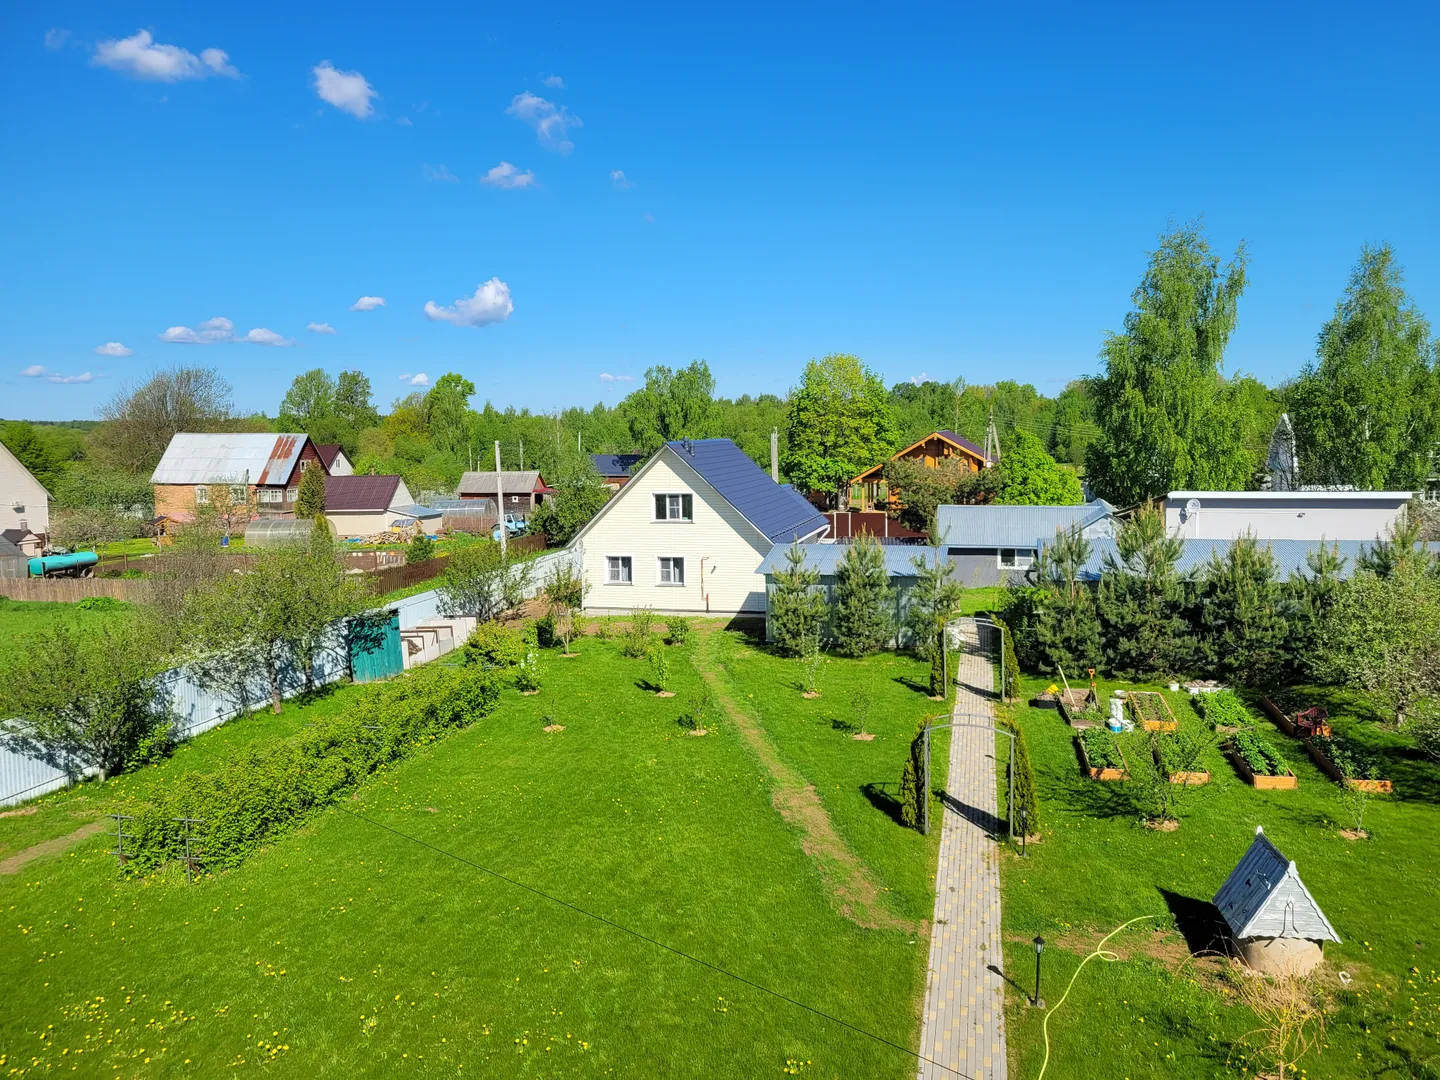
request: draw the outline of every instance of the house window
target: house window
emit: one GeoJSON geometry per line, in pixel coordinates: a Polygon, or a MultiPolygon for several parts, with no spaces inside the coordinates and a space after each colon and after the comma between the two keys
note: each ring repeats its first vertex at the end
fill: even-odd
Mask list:
{"type": "Polygon", "coordinates": [[[207,505],[209,502],[209,495],[208,486],[204,485],[195,486],[194,499],[196,505],[207,505]]]}
{"type": "Polygon", "coordinates": [[[263,503],[277,504],[283,502],[285,494],[281,489],[268,488],[266,489],[260,489],[258,493],[259,501],[263,503]]]}
{"type": "Polygon", "coordinates": [[[230,497],[233,504],[244,504],[247,500],[247,488],[243,485],[230,485],[230,497]]]}
{"type": "Polygon", "coordinates": [[[686,493],[682,494],[654,494],[654,520],[659,521],[671,520],[693,522],[693,495],[686,493]]]}
{"type": "Polygon", "coordinates": [[[685,585],[685,561],[683,557],[663,556],[658,558],[658,584],[662,585],[681,586],[685,585]]]}
{"type": "Polygon", "coordinates": [[[298,499],[298,488],[294,487],[286,489],[284,501],[293,503],[298,499]]]}
{"type": "Polygon", "coordinates": [[[1002,569],[1027,569],[1032,566],[1034,558],[1034,549],[999,549],[998,556],[998,566],[1002,569]]]}
{"type": "Polygon", "coordinates": [[[606,556],[606,584],[613,584],[628,585],[633,583],[632,568],[632,556],[606,556]]]}

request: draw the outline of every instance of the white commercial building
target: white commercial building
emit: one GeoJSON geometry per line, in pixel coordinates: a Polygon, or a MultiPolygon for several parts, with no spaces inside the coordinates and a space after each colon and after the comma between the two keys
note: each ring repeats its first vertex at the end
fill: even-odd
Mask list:
{"type": "Polygon", "coordinates": [[[1289,540],[1344,540],[1367,541],[1385,537],[1410,500],[1411,492],[1337,491],[1175,491],[1165,499],[1166,532],[1188,539],[1233,539],[1248,533],[1260,539],[1289,540]]]}

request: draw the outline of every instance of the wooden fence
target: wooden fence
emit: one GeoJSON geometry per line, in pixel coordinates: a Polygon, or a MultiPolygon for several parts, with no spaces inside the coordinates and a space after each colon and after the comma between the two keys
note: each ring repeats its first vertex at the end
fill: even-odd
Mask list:
{"type": "Polygon", "coordinates": [[[108,597],[123,601],[138,602],[144,601],[148,597],[149,583],[142,579],[76,578],[30,578],[12,579],[0,579],[0,595],[16,601],[76,602],[91,597],[108,597]]]}

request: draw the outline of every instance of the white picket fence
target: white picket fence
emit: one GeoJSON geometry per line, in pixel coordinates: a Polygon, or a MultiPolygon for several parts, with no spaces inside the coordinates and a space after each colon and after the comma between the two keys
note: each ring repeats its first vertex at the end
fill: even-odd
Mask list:
{"type": "MultiPolygon", "coordinates": [[[[176,718],[178,735],[186,739],[264,705],[270,694],[263,673],[257,673],[246,687],[228,692],[201,684],[188,670],[179,667],[162,675],[159,688],[176,718]]],[[[78,764],[31,751],[12,739],[0,742],[0,806],[23,802],[64,787],[87,774],[78,764]]],[[[419,653],[406,653],[406,668],[435,659],[461,645],[474,624],[473,619],[449,618],[443,614],[438,590],[429,590],[385,606],[397,613],[403,648],[407,638],[417,638],[425,642],[419,653]],[[451,632],[448,636],[439,628],[448,624],[451,632]]],[[[342,629],[336,628],[332,641],[322,648],[314,668],[314,685],[321,686],[349,677],[348,655],[342,629]]],[[[528,595],[534,595],[557,564],[575,558],[567,548],[537,556],[528,595]]],[[[302,674],[292,666],[282,674],[282,692],[287,699],[304,690],[302,674]]]]}

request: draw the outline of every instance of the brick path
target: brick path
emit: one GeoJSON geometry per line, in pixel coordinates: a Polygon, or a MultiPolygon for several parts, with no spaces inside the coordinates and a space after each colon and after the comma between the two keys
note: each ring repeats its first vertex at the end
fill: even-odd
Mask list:
{"type": "MultiPolygon", "coordinates": [[[[1006,1076],[1000,912],[997,846],[991,835],[1002,835],[1005,821],[996,817],[995,736],[977,729],[953,728],[936,888],[937,893],[928,969],[919,1076],[924,1080],[961,1076],[975,1080],[1003,1080],[1006,1076]]],[[[959,626],[963,653],[959,656],[955,713],[958,722],[965,713],[993,716],[988,691],[993,685],[992,666],[977,646],[978,625],[968,618],[959,626]]]]}

